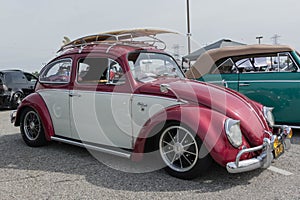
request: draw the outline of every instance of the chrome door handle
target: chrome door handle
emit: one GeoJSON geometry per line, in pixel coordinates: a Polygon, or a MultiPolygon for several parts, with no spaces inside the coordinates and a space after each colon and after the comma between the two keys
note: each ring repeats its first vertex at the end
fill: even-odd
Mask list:
{"type": "Polygon", "coordinates": [[[228,85],[227,80],[226,82],[224,78],[222,81],[223,86],[226,88],[228,88],[228,85]]]}
{"type": "Polygon", "coordinates": [[[250,86],[250,84],[248,83],[240,83],[239,86],[250,86]]]}
{"type": "Polygon", "coordinates": [[[78,97],[81,97],[81,95],[77,93],[73,92],[70,92],[69,95],[71,97],[76,97],[74,96],[78,97]]]}

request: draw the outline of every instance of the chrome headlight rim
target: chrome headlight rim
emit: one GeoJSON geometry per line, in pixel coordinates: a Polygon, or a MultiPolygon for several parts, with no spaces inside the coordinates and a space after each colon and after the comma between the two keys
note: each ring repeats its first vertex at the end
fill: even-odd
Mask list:
{"type": "Polygon", "coordinates": [[[274,116],[272,112],[274,108],[273,107],[269,107],[265,106],[263,108],[263,112],[264,116],[270,127],[273,127],[275,124],[274,116]]]}
{"type": "Polygon", "coordinates": [[[226,135],[230,143],[233,147],[238,148],[242,145],[242,133],[240,127],[240,120],[236,120],[229,118],[225,120],[225,129],[226,135]]]}

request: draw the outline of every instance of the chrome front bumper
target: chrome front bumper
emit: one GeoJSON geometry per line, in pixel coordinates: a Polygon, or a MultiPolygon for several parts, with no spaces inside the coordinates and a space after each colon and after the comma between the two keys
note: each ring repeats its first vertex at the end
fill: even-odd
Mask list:
{"type": "Polygon", "coordinates": [[[275,140],[278,140],[283,143],[284,149],[285,150],[286,150],[290,149],[291,145],[290,137],[289,136],[291,132],[291,128],[287,126],[282,126],[281,129],[281,133],[278,135],[272,135],[271,139],[267,138],[264,138],[263,143],[262,145],[256,147],[244,149],[240,151],[236,157],[236,158],[235,162],[231,162],[227,163],[226,168],[229,173],[239,173],[249,171],[260,168],[268,168],[271,164],[271,163],[274,158],[273,152],[274,150],[274,144],[275,140]],[[241,156],[246,153],[248,153],[253,152],[261,150],[262,150],[262,152],[258,157],[240,161],[241,156]]]}

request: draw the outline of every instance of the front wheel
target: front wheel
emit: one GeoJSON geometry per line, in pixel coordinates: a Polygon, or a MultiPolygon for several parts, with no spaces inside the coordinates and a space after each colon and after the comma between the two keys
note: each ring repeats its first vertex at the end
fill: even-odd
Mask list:
{"type": "Polygon", "coordinates": [[[185,127],[175,124],[173,124],[166,127],[162,132],[160,136],[159,143],[159,148],[161,157],[164,162],[167,166],[165,169],[169,174],[175,177],[189,180],[197,177],[208,169],[210,165],[212,160],[209,154],[199,138],[192,131],[185,127]]]}
{"type": "Polygon", "coordinates": [[[37,112],[31,108],[27,108],[22,112],[21,117],[20,130],[23,139],[28,146],[35,147],[46,145],[47,141],[45,137],[43,126],[39,116],[37,112]]]}

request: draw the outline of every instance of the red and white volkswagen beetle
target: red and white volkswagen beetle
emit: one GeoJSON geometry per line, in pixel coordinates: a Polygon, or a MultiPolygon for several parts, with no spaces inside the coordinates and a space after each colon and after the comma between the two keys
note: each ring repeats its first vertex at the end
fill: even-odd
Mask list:
{"type": "Polygon", "coordinates": [[[198,82],[186,79],[174,59],[156,46],[157,42],[163,43],[154,36],[168,31],[145,29],[135,30],[119,31],[84,37],[69,43],[60,49],[60,54],[42,69],[34,93],[24,99],[18,108],[16,115],[12,115],[15,126],[20,126],[22,136],[27,145],[35,147],[44,145],[51,141],[58,141],[76,145],[128,158],[137,161],[141,160],[144,154],[150,152],[157,152],[166,167],[167,172],[173,176],[184,179],[194,178],[207,169],[212,160],[223,166],[231,173],[237,173],[270,166],[272,160],[280,156],[286,149],[290,148],[291,129],[285,126],[276,130],[272,128],[274,121],[271,108],[265,107],[232,90],[202,82],[198,82]],[[152,41],[136,40],[141,37],[150,37],[152,41]]]}

